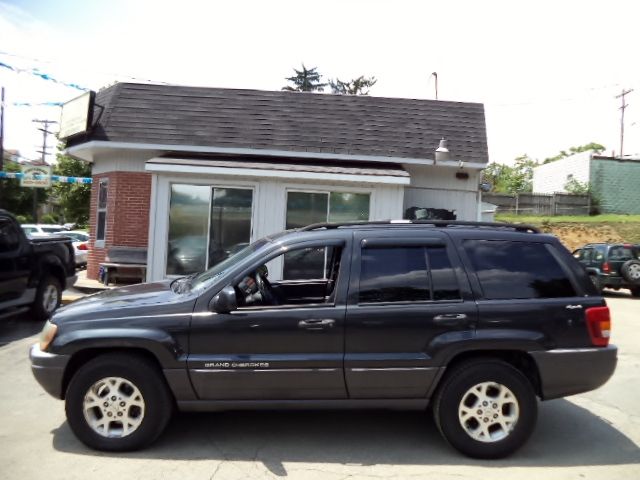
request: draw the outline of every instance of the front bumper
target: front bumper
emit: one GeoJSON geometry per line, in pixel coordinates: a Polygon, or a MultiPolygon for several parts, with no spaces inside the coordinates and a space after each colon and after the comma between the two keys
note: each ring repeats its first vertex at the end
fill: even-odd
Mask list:
{"type": "Polygon", "coordinates": [[[542,399],[545,400],[567,396],[594,390],[607,382],[614,372],[617,364],[617,348],[614,344],[603,348],[557,349],[553,350],[529,352],[537,364],[540,378],[542,399]]]}
{"type": "Polygon", "coordinates": [[[35,378],[47,393],[58,399],[63,399],[63,380],[65,369],[70,359],[70,355],[60,355],[44,352],[39,348],[39,344],[37,343],[30,348],[29,356],[32,364],[32,372],[35,378]]]}

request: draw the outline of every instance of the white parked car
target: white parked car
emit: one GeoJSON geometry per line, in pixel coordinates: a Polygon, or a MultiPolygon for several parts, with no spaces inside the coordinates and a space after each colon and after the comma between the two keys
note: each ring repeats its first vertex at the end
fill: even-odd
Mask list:
{"type": "Polygon", "coordinates": [[[22,224],[21,227],[26,235],[29,237],[38,237],[47,236],[59,232],[64,231],[64,227],[62,225],[48,224],[22,224]]]}
{"type": "Polygon", "coordinates": [[[75,260],[76,266],[83,266],[87,264],[89,239],[89,233],[82,231],[63,231],[55,232],[54,235],[67,237],[71,238],[75,253],[75,260]]]}

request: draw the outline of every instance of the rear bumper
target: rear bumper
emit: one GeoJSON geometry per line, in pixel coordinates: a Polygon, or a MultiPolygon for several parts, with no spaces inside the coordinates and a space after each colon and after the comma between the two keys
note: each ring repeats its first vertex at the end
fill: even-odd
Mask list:
{"type": "Polygon", "coordinates": [[[30,356],[32,372],[35,378],[47,393],[58,399],[63,399],[63,394],[62,389],[64,372],[70,358],[70,355],[60,355],[44,352],[39,348],[39,344],[37,343],[31,346],[29,357],[30,356]]]}
{"type": "Polygon", "coordinates": [[[596,389],[608,381],[614,373],[617,362],[617,347],[613,345],[603,348],[561,349],[529,352],[537,364],[541,383],[542,399],[545,400],[577,394],[596,389]]]}

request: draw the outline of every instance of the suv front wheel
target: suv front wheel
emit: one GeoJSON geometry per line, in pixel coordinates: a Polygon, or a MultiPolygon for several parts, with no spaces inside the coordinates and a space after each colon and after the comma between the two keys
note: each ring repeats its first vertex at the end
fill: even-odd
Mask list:
{"type": "Polygon", "coordinates": [[[478,359],[456,366],[446,377],[436,396],[433,409],[436,424],[444,437],[452,446],[468,456],[478,458],[501,458],[507,456],[523,445],[534,429],[537,417],[537,401],[531,383],[521,372],[506,362],[488,359],[478,359]]]}
{"type": "Polygon", "coordinates": [[[65,410],[70,427],[79,439],[88,446],[97,450],[122,451],[139,449],[151,443],[162,433],[170,418],[173,405],[169,391],[158,369],[147,359],[136,355],[120,354],[107,354],[95,358],[79,369],[72,378],[67,389],[65,410]]]}

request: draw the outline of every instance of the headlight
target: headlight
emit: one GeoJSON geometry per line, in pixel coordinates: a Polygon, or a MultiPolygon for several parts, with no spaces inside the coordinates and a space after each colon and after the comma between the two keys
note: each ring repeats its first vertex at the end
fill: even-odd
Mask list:
{"type": "Polygon", "coordinates": [[[47,320],[40,334],[39,341],[39,346],[41,351],[45,351],[53,340],[56,334],[58,326],[54,324],[47,320]]]}

